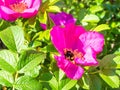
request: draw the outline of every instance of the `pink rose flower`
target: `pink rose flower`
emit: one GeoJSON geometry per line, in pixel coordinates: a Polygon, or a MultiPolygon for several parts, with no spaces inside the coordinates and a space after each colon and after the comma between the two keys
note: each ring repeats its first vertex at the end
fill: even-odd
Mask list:
{"type": "Polygon", "coordinates": [[[21,17],[25,18],[29,18],[35,16],[37,14],[39,7],[41,3],[41,0],[0,0],[0,18],[1,18],[8,21],[14,21],[18,18],[21,17]]]}
{"type": "MultiPolygon", "coordinates": [[[[76,19],[70,14],[64,12],[60,12],[56,14],[51,13],[49,14],[50,18],[53,22],[55,26],[60,25],[62,26],[67,24],[70,23],[75,23],[76,21],[76,19]]],[[[40,25],[45,31],[47,28],[46,24],[40,23],[40,25]]]]}
{"type": "Polygon", "coordinates": [[[64,25],[68,23],[75,23],[76,21],[75,17],[74,19],[73,16],[70,14],[68,14],[64,12],[62,12],[55,14],[51,13],[49,14],[51,19],[52,19],[53,23],[57,26],[58,25],[64,25]]]}
{"type": "Polygon", "coordinates": [[[104,43],[104,39],[103,35],[97,32],[93,31],[86,31],[82,26],[78,26],[73,23],[68,23],[70,24],[66,24],[64,27],[58,26],[54,26],[50,33],[51,35],[51,39],[53,44],[60,54],[59,56],[55,55],[55,58],[57,62],[58,67],[65,72],[66,76],[69,78],[73,79],[77,79],[81,78],[84,72],[83,66],[93,66],[98,65],[98,61],[96,59],[96,55],[102,51],[104,43]]]}

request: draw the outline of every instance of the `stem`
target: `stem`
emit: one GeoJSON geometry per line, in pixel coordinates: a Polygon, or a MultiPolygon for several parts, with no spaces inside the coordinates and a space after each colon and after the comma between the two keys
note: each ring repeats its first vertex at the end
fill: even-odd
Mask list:
{"type": "Polygon", "coordinates": [[[2,90],[7,90],[6,86],[3,86],[2,90]]]}
{"type": "Polygon", "coordinates": [[[91,72],[88,74],[95,74],[100,72],[100,69],[99,71],[91,72]]]}
{"type": "Polygon", "coordinates": [[[16,72],[15,77],[15,82],[18,77],[18,72],[16,72]]]}
{"type": "Polygon", "coordinates": [[[0,23],[0,27],[4,22],[3,19],[0,23]]]}
{"type": "Polygon", "coordinates": [[[12,89],[13,90],[15,90],[14,85],[12,89]]]}
{"type": "MultiPolygon", "coordinates": [[[[18,77],[18,71],[17,73],[16,71],[14,80],[16,81],[18,77]]],[[[12,90],[15,90],[14,84],[12,90]]]]}
{"type": "Polygon", "coordinates": [[[50,19],[48,11],[47,13],[46,11],[47,15],[47,29],[50,29],[51,27],[51,23],[52,23],[50,19]]]}

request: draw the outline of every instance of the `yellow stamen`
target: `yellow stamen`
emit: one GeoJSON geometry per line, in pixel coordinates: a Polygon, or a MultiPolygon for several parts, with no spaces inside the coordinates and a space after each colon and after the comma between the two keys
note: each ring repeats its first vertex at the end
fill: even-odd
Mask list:
{"type": "Polygon", "coordinates": [[[27,8],[28,8],[26,3],[16,3],[11,5],[10,6],[10,7],[13,11],[21,13],[22,12],[27,8]]]}
{"type": "Polygon", "coordinates": [[[66,59],[72,61],[76,58],[84,59],[83,56],[82,52],[79,52],[76,48],[73,52],[71,49],[64,49],[64,54],[66,59]]]}

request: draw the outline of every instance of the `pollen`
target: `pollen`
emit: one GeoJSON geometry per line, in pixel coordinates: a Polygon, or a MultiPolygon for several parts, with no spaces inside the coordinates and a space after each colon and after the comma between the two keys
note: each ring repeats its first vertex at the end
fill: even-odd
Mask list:
{"type": "Polygon", "coordinates": [[[66,59],[71,60],[71,61],[74,60],[74,55],[72,50],[68,49],[64,49],[64,54],[66,59]]]}
{"type": "Polygon", "coordinates": [[[83,54],[76,49],[74,51],[70,49],[64,49],[65,60],[66,59],[72,61],[76,58],[84,59],[83,58],[83,54]]]}
{"type": "Polygon", "coordinates": [[[21,13],[22,12],[26,9],[28,8],[26,3],[19,2],[21,3],[17,3],[10,5],[10,7],[13,11],[21,13]]]}

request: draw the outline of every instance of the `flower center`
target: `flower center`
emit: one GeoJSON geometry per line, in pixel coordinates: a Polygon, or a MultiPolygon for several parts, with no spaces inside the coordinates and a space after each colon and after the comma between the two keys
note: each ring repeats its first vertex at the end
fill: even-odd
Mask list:
{"type": "Polygon", "coordinates": [[[10,5],[10,8],[16,12],[22,13],[20,12],[22,12],[27,8],[27,4],[23,2],[19,2],[21,3],[17,3],[10,5]]]}
{"type": "Polygon", "coordinates": [[[76,49],[73,51],[70,49],[64,49],[65,60],[66,59],[72,61],[76,58],[81,58],[82,59],[83,58],[83,54],[76,49]]]}

